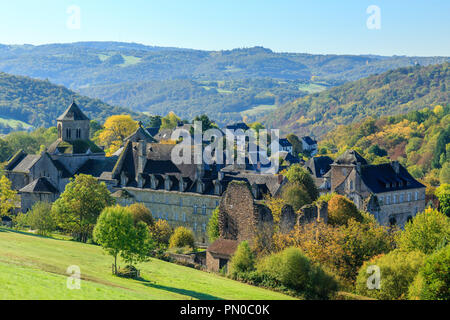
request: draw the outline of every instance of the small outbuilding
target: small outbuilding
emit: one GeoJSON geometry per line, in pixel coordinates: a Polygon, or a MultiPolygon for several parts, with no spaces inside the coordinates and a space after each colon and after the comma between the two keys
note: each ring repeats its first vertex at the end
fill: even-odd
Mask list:
{"type": "Polygon", "coordinates": [[[221,238],[212,243],[207,249],[206,256],[206,263],[208,271],[219,272],[223,267],[227,268],[230,259],[237,249],[239,242],[236,240],[223,239],[221,238]]]}

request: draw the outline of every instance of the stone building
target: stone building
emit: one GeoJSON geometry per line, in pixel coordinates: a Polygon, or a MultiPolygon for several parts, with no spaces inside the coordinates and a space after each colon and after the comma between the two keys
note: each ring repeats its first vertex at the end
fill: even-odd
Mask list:
{"type": "Polygon", "coordinates": [[[374,165],[369,165],[365,159],[354,150],[348,150],[332,163],[330,171],[324,176],[324,183],[329,186],[329,191],[344,195],[353,200],[359,210],[365,210],[373,214],[381,225],[391,225],[395,224],[402,227],[419,212],[425,210],[425,186],[412,177],[405,168],[396,161],[389,163],[374,165]]]}
{"type": "Polygon", "coordinates": [[[106,157],[102,149],[89,140],[89,119],[74,102],[57,120],[58,138],[46,151],[38,155],[29,155],[21,150],[10,159],[5,168],[7,177],[12,181],[12,186],[21,195],[21,210],[26,213],[36,201],[54,202],[64,190],[71,178],[78,174],[91,175],[106,185],[119,204],[128,205],[137,202],[144,203],[151,211],[155,218],[167,220],[172,227],[185,226],[193,230],[198,243],[207,243],[206,227],[213,210],[219,205],[222,195],[232,180],[247,182],[255,199],[262,199],[265,194],[276,195],[284,182],[283,176],[261,173],[231,166],[224,168],[218,165],[194,164],[175,164],[171,158],[172,151],[175,145],[157,143],[154,137],[140,125],[137,130],[124,141],[123,146],[114,156],[106,157]]]}

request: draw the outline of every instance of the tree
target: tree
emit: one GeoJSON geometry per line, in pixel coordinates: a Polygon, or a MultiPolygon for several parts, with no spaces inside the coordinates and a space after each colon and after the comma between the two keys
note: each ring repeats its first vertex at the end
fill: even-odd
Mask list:
{"type": "Polygon", "coordinates": [[[219,222],[219,210],[217,207],[212,213],[212,215],[209,220],[207,230],[209,240],[211,243],[213,242],[220,237],[219,222]]]}
{"type": "Polygon", "coordinates": [[[170,248],[176,248],[189,247],[193,249],[195,248],[195,239],[192,230],[182,226],[180,226],[174,230],[174,232],[170,238],[169,245],[170,248]]]}
{"type": "Polygon", "coordinates": [[[235,278],[239,278],[239,274],[250,272],[255,270],[256,257],[250,248],[248,241],[242,241],[239,245],[236,251],[232,257],[230,261],[229,273],[235,278]]]}
{"type": "Polygon", "coordinates": [[[149,235],[147,227],[141,220],[135,225],[131,212],[126,208],[119,206],[105,208],[100,215],[93,231],[94,240],[102,246],[104,250],[114,258],[114,274],[117,274],[117,258],[119,255],[128,263],[132,265],[137,262],[145,261],[150,248],[149,243],[149,235]]]}
{"type": "Polygon", "coordinates": [[[93,177],[88,175],[80,174],[71,179],[71,182],[66,186],[65,190],[52,206],[52,213],[57,224],[61,228],[66,231],[74,234],[76,239],[85,243],[91,234],[93,228],[96,223],[98,217],[104,208],[114,205],[115,202],[104,183],[100,183],[93,177]]]}
{"type": "Polygon", "coordinates": [[[104,129],[101,130],[98,137],[100,144],[106,146],[106,150],[108,154],[111,154],[118,150],[122,144],[125,138],[132,134],[138,127],[138,123],[132,119],[130,115],[114,115],[108,118],[107,118],[104,124],[104,129]]]}
{"type": "Polygon", "coordinates": [[[150,228],[154,225],[154,220],[150,210],[142,203],[135,203],[127,207],[127,208],[131,213],[133,217],[136,226],[139,221],[141,221],[144,223],[150,228]]]}
{"type": "MultiPolygon", "coordinates": [[[[197,121],[201,122],[202,124],[202,130],[203,132],[213,128],[218,128],[218,126],[212,121],[211,121],[207,115],[204,114],[200,116],[196,116],[193,120],[193,124],[194,123],[197,121]]],[[[195,133],[192,130],[191,134],[195,133]]]]}
{"type": "Polygon", "coordinates": [[[160,130],[168,129],[172,129],[176,128],[181,119],[172,111],[168,113],[166,117],[161,118],[161,123],[160,130]]]}
{"type": "Polygon", "coordinates": [[[409,290],[409,299],[432,300],[450,300],[450,245],[448,245],[425,258],[424,266],[420,270],[409,290]]]}
{"type": "Polygon", "coordinates": [[[157,245],[161,248],[167,248],[169,244],[170,238],[173,233],[173,229],[170,226],[166,220],[157,220],[153,226],[151,227],[150,232],[152,239],[154,239],[157,245]]]}
{"type": "Polygon", "coordinates": [[[0,138],[0,163],[8,160],[12,154],[13,152],[10,146],[7,142],[0,138]]]}
{"type": "Polygon", "coordinates": [[[446,215],[448,217],[450,217],[450,184],[443,183],[441,186],[436,189],[435,193],[439,200],[439,207],[440,211],[446,215]]]}
{"type": "Polygon", "coordinates": [[[302,207],[312,202],[310,196],[306,190],[304,186],[300,185],[297,183],[290,183],[283,188],[282,194],[282,198],[284,202],[292,206],[295,211],[299,210],[302,207]]]}
{"type": "Polygon", "coordinates": [[[442,165],[439,176],[440,183],[445,184],[450,184],[450,162],[448,161],[442,165]]]}
{"type": "Polygon", "coordinates": [[[433,209],[425,209],[425,211],[416,215],[411,221],[407,223],[404,230],[398,236],[397,241],[399,248],[406,251],[418,250],[426,254],[432,253],[437,247],[443,243],[450,243],[450,218],[438,211],[433,209]]]}
{"type": "Polygon", "coordinates": [[[297,184],[304,187],[310,197],[311,201],[315,201],[319,196],[319,192],[311,176],[307,170],[303,168],[298,164],[294,164],[286,171],[285,175],[290,183],[297,184]]]}
{"type": "MultiPolygon", "coordinates": [[[[358,273],[356,284],[356,289],[359,294],[378,299],[385,300],[389,300],[406,299],[408,294],[408,289],[422,266],[424,262],[425,256],[422,252],[418,251],[405,252],[399,250],[395,250],[387,254],[379,256],[365,263],[358,273]],[[379,289],[375,288],[368,288],[368,280],[371,281],[370,277],[376,272],[376,269],[372,270],[368,268],[375,265],[380,271],[380,285],[379,289]]],[[[372,282],[374,286],[377,284],[372,282]]]]}
{"type": "Polygon", "coordinates": [[[37,230],[38,235],[48,235],[56,229],[56,224],[51,214],[51,204],[44,202],[36,202],[33,206],[30,212],[25,215],[27,224],[34,230],[37,230]]]}
{"type": "Polygon", "coordinates": [[[11,188],[12,185],[10,180],[5,176],[0,177],[0,217],[3,216],[7,216],[9,215],[11,210],[15,208],[15,204],[16,196],[17,192],[11,188]]]}
{"type": "Polygon", "coordinates": [[[336,194],[331,197],[328,203],[328,223],[332,225],[346,225],[351,218],[361,222],[363,218],[361,214],[358,210],[356,206],[352,201],[345,197],[341,195],[336,194]]]}
{"type": "Polygon", "coordinates": [[[293,153],[294,155],[298,155],[303,152],[303,145],[299,138],[294,134],[291,133],[286,136],[287,140],[292,144],[293,148],[293,153]]]}

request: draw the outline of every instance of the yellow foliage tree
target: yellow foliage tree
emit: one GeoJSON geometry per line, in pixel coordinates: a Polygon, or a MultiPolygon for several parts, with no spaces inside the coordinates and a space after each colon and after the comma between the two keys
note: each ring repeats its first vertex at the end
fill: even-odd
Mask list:
{"type": "Polygon", "coordinates": [[[11,212],[9,211],[15,208],[16,191],[11,189],[11,183],[9,179],[4,176],[3,175],[0,179],[0,217],[2,216],[6,216],[11,212]]]}
{"type": "Polygon", "coordinates": [[[98,137],[100,144],[105,146],[106,152],[108,156],[112,154],[119,149],[122,144],[124,139],[133,133],[138,127],[138,123],[132,119],[130,115],[115,115],[110,117],[106,120],[104,124],[104,129],[100,133],[98,137]]]}

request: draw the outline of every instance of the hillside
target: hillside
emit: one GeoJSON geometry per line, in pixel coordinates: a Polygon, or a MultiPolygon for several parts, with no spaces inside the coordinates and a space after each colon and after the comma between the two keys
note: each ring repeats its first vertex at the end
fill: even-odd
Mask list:
{"type": "Polygon", "coordinates": [[[177,48],[154,47],[131,43],[105,42],[82,42],[69,44],[53,44],[37,46],[27,45],[0,45],[0,71],[8,73],[49,80],[56,84],[63,85],[84,95],[103,100],[110,104],[127,107],[135,111],[144,111],[153,114],[164,115],[173,110],[183,118],[190,118],[194,115],[205,113],[214,118],[219,110],[218,118],[224,121],[241,120],[242,112],[255,118],[286,103],[303,96],[309,91],[316,91],[402,66],[409,66],[419,63],[423,65],[434,64],[449,61],[449,57],[389,57],[369,55],[321,55],[297,53],[279,53],[263,47],[245,48],[222,51],[207,51],[177,48]],[[212,82],[218,85],[219,90],[206,92],[204,82],[212,82]],[[261,95],[272,96],[275,103],[258,103],[261,95]],[[268,81],[267,86],[261,87],[261,81],[268,81]],[[241,83],[250,79],[250,83],[241,83]]]}
{"type": "Polygon", "coordinates": [[[342,152],[349,148],[355,149],[372,163],[379,163],[397,159],[416,179],[420,179],[428,185],[435,186],[445,183],[450,183],[450,105],[427,108],[417,111],[412,111],[404,115],[390,116],[375,119],[370,117],[361,122],[338,127],[324,136],[323,140],[318,143],[323,153],[335,150],[342,152]]]}
{"type": "Polygon", "coordinates": [[[0,133],[6,133],[12,130],[26,129],[30,125],[34,127],[47,127],[56,125],[55,120],[67,107],[74,98],[92,120],[104,121],[109,116],[113,114],[132,114],[135,119],[147,119],[144,115],[133,112],[128,109],[120,107],[114,107],[103,102],[97,99],[92,99],[78,94],[62,86],[58,86],[47,81],[31,79],[27,77],[15,76],[4,73],[0,73],[0,133]]]}
{"type": "Polygon", "coordinates": [[[375,75],[317,93],[300,98],[278,109],[271,114],[265,117],[264,122],[272,128],[279,128],[284,132],[290,132],[300,134],[311,134],[319,137],[337,126],[359,121],[368,116],[378,117],[386,115],[402,114],[412,110],[416,110],[439,104],[443,105],[448,104],[450,99],[448,90],[450,77],[449,62],[439,65],[433,65],[424,67],[418,66],[395,69],[379,75],[375,75]]]}
{"type": "Polygon", "coordinates": [[[258,299],[262,300],[291,299],[291,297],[278,293],[248,285],[212,274],[155,259],[139,265],[141,272],[141,279],[135,280],[116,277],[111,274],[111,257],[103,253],[101,247],[70,241],[46,238],[0,228],[0,290],[0,299],[16,300],[21,299],[88,299],[93,300],[108,299],[196,300],[213,300],[218,299],[249,300],[258,299]],[[68,276],[66,272],[67,268],[73,265],[79,266],[81,271],[81,290],[69,290],[66,286],[68,276]]]}

